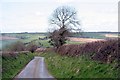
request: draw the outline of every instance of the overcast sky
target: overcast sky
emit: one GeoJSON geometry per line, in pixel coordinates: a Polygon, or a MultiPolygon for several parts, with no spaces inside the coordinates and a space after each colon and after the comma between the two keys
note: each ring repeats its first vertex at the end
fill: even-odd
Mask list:
{"type": "Polygon", "coordinates": [[[80,21],[82,30],[85,31],[118,31],[118,1],[120,0],[1,0],[0,3],[0,26],[1,32],[44,32],[48,31],[49,24],[48,21],[49,18],[54,9],[55,9],[59,6],[61,6],[65,5],[74,7],[78,12],[78,17],[80,21]]]}

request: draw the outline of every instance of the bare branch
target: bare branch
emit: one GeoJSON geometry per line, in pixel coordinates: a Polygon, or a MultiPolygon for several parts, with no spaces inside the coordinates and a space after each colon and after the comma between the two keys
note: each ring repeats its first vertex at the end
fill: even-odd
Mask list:
{"type": "Polygon", "coordinates": [[[67,16],[69,17],[64,20],[66,21],[70,19],[70,18],[76,14],[76,12],[73,13],[69,16],[67,16]]]}
{"type": "Polygon", "coordinates": [[[58,26],[59,28],[63,27],[67,27],[66,28],[70,25],[76,26],[76,27],[80,25],[79,21],[76,17],[77,11],[76,13],[75,9],[67,6],[63,6],[61,7],[57,7],[59,8],[55,9],[53,15],[52,13],[52,18],[50,20],[50,24],[54,24],[58,26]]]}

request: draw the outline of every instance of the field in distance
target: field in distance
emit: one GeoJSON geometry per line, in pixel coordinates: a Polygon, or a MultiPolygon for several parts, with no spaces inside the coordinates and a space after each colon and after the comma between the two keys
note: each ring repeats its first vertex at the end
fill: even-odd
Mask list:
{"type": "MultiPolygon", "coordinates": [[[[44,48],[45,47],[50,47],[49,43],[48,42],[49,39],[45,40],[38,40],[44,38],[48,36],[48,33],[2,33],[2,35],[0,35],[0,46],[1,44],[0,49],[1,49],[5,47],[7,45],[9,45],[17,41],[20,41],[24,43],[28,43],[32,41],[36,40],[36,42],[40,42],[43,43],[44,48]]],[[[82,34],[73,34],[71,39],[71,37],[70,37],[68,42],[67,40],[67,44],[74,44],[83,43],[95,41],[102,40],[109,38],[116,38],[118,37],[118,33],[116,32],[82,32],[82,34]]]]}

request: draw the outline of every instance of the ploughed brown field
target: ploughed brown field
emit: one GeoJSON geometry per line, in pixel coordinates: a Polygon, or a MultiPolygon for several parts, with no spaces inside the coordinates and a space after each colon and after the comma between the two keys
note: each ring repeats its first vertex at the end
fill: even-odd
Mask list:
{"type": "Polygon", "coordinates": [[[105,34],[105,37],[118,37],[118,35],[112,34],[105,34]]]}
{"type": "Polygon", "coordinates": [[[104,39],[99,39],[87,38],[79,38],[69,37],[68,39],[71,41],[79,42],[83,42],[84,43],[89,42],[100,41],[104,41],[104,39]]]}
{"type": "Polygon", "coordinates": [[[0,40],[11,40],[18,39],[18,38],[5,36],[0,36],[0,40]]]}

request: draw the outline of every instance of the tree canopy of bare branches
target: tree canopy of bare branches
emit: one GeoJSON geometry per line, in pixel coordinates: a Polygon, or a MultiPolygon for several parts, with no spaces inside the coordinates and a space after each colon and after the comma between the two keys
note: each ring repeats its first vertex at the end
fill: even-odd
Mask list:
{"type": "Polygon", "coordinates": [[[65,28],[72,30],[70,29],[74,30],[79,28],[78,27],[80,24],[79,20],[77,18],[77,10],[76,12],[75,8],[70,7],[66,6],[61,6],[57,8],[56,8],[53,13],[50,19],[50,24],[52,24],[58,26],[59,28],[63,27],[67,27],[65,28]]]}
{"type": "Polygon", "coordinates": [[[78,19],[77,16],[77,11],[75,10],[76,9],[68,6],[61,6],[57,8],[56,8],[53,13],[49,20],[50,24],[51,24],[59,28],[58,30],[54,30],[50,35],[50,40],[51,38],[50,42],[52,45],[58,47],[64,44],[65,44],[66,40],[67,40],[66,37],[68,37],[71,31],[78,31],[82,30],[79,28],[80,24],[78,19]]]}

